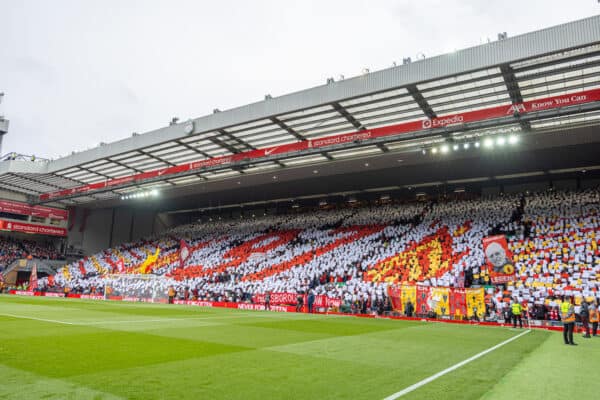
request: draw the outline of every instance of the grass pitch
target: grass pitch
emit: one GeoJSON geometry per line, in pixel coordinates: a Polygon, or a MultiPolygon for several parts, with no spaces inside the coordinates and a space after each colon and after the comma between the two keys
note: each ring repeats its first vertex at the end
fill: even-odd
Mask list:
{"type": "MultiPolygon", "coordinates": [[[[358,318],[131,303],[51,298],[0,297],[0,399],[368,399],[383,399],[521,333],[513,329],[358,318]]],[[[563,346],[561,333],[533,331],[401,397],[405,399],[555,399],[597,395],[600,386],[596,371],[600,365],[600,338],[583,340],[577,334],[578,347],[563,346]]]]}

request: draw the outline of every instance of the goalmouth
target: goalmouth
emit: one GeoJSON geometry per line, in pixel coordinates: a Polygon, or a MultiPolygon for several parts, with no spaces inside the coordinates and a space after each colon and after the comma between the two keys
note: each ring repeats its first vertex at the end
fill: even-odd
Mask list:
{"type": "Polygon", "coordinates": [[[167,302],[168,296],[168,288],[171,284],[164,277],[148,274],[105,274],[104,298],[108,299],[112,297],[121,297],[127,301],[155,302],[160,303],[167,302]]]}

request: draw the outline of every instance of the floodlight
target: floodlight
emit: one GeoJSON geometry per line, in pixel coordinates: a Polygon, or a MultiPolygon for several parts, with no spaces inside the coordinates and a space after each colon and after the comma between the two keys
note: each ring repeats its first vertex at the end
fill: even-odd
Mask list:
{"type": "Polygon", "coordinates": [[[448,145],[445,145],[441,146],[441,151],[442,153],[446,153],[450,150],[449,149],[448,145]]]}
{"type": "Polygon", "coordinates": [[[453,146],[453,150],[456,151],[459,149],[459,145],[458,144],[454,144],[453,146]]]}
{"type": "Polygon", "coordinates": [[[493,140],[490,138],[485,138],[483,142],[484,147],[488,148],[492,148],[494,143],[493,144],[493,140]]]}
{"type": "Polygon", "coordinates": [[[510,135],[508,139],[509,144],[515,144],[519,141],[519,137],[516,135],[510,135]]]}
{"type": "Polygon", "coordinates": [[[431,150],[431,151],[433,154],[437,154],[438,150],[437,147],[433,147],[431,150]]]}
{"type": "Polygon", "coordinates": [[[502,146],[506,143],[506,139],[503,137],[498,137],[496,140],[497,145],[502,146]]]}
{"type": "Polygon", "coordinates": [[[464,143],[463,146],[464,149],[469,149],[470,145],[469,143],[464,143]]]}

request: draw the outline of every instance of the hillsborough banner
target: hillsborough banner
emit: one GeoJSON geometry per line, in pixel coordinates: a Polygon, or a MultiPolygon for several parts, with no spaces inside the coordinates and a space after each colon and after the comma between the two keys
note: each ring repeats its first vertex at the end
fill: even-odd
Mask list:
{"type": "MultiPolygon", "coordinates": [[[[296,305],[297,303],[298,294],[294,293],[283,292],[277,293],[271,293],[270,302],[271,305],[296,305]]],[[[324,295],[315,295],[313,306],[317,308],[321,308],[340,307],[342,302],[341,299],[328,297],[324,295]]],[[[258,304],[263,304],[265,301],[265,294],[257,294],[252,297],[252,302],[258,304]]],[[[304,305],[307,305],[307,295],[303,295],[304,305]]]]}
{"type": "Polygon", "coordinates": [[[40,234],[45,235],[67,237],[67,231],[65,228],[50,226],[34,224],[27,223],[14,221],[0,220],[0,230],[4,230],[8,231],[29,233],[34,234],[40,234]]]}
{"type": "Polygon", "coordinates": [[[503,284],[509,282],[514,281],[515,277],[515,268],[512,261],[512,254],[508,248],[507,242],[504,235],[497,235],[494,236],[483,238],[483,250],[486,257],[487,266],[491,281],[494,284],[503,284]]]}
{"type": "Polygon", "coordinates": [[[91,192],[96,190],[115,187],[127,184],[136,183],[149,179],[172,175],[214,166],[227,165],[237,162],[258,159],[281,154],[304,151],[310,149],[327,147],[346,143],[359,142],[379,138],[443,127],[463,124],[498,118],[511,117],[515,114],[523,114],[593,102],[600,101],[600,89],[590,90],[555,96],[514,104],[509,104],[467,112],[442,116],[435,118],[408,122],[360,131],[313,139],[248,151],[230,155],[201,160],[136,174],[81,186],[43,194],[39,195],[40,201],[91,192]]]}

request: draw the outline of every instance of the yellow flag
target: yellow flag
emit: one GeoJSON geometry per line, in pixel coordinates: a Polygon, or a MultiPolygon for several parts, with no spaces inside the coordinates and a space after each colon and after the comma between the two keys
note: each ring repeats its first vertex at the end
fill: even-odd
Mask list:
{"type": "Polygon", "coordinates": [[[145,260],[141,265],[139,269],[140,273],[145,274],[149,273],[151,271],[151,267],[156,263],[160,254],[160,250],[157,246],[155,253],[147,256],[145,260]]]}
{"type": "Polygon", "coordinates": [[[431,297],[434,303],[434,310],[437,315],[449,315],[449,288],[439,287],[431,288],[431,297]]]}
{"type": "Polygon", "coordinates": [[[485,313],[485,298],[484,289],[480,288],[476,289],[468,288],[466,291],[467,317],[473,317],[475,310],[479,318],[483,317],[485,313]]]}
{"type": "Polygon", "coordinates": [[[411,302],[413,306],[413,310],[416,309],[416,286],[412,285],[402,285],[401,288],[401,302],[402,312],[406,312],[405,307],[409,300],[411,302]]]}

